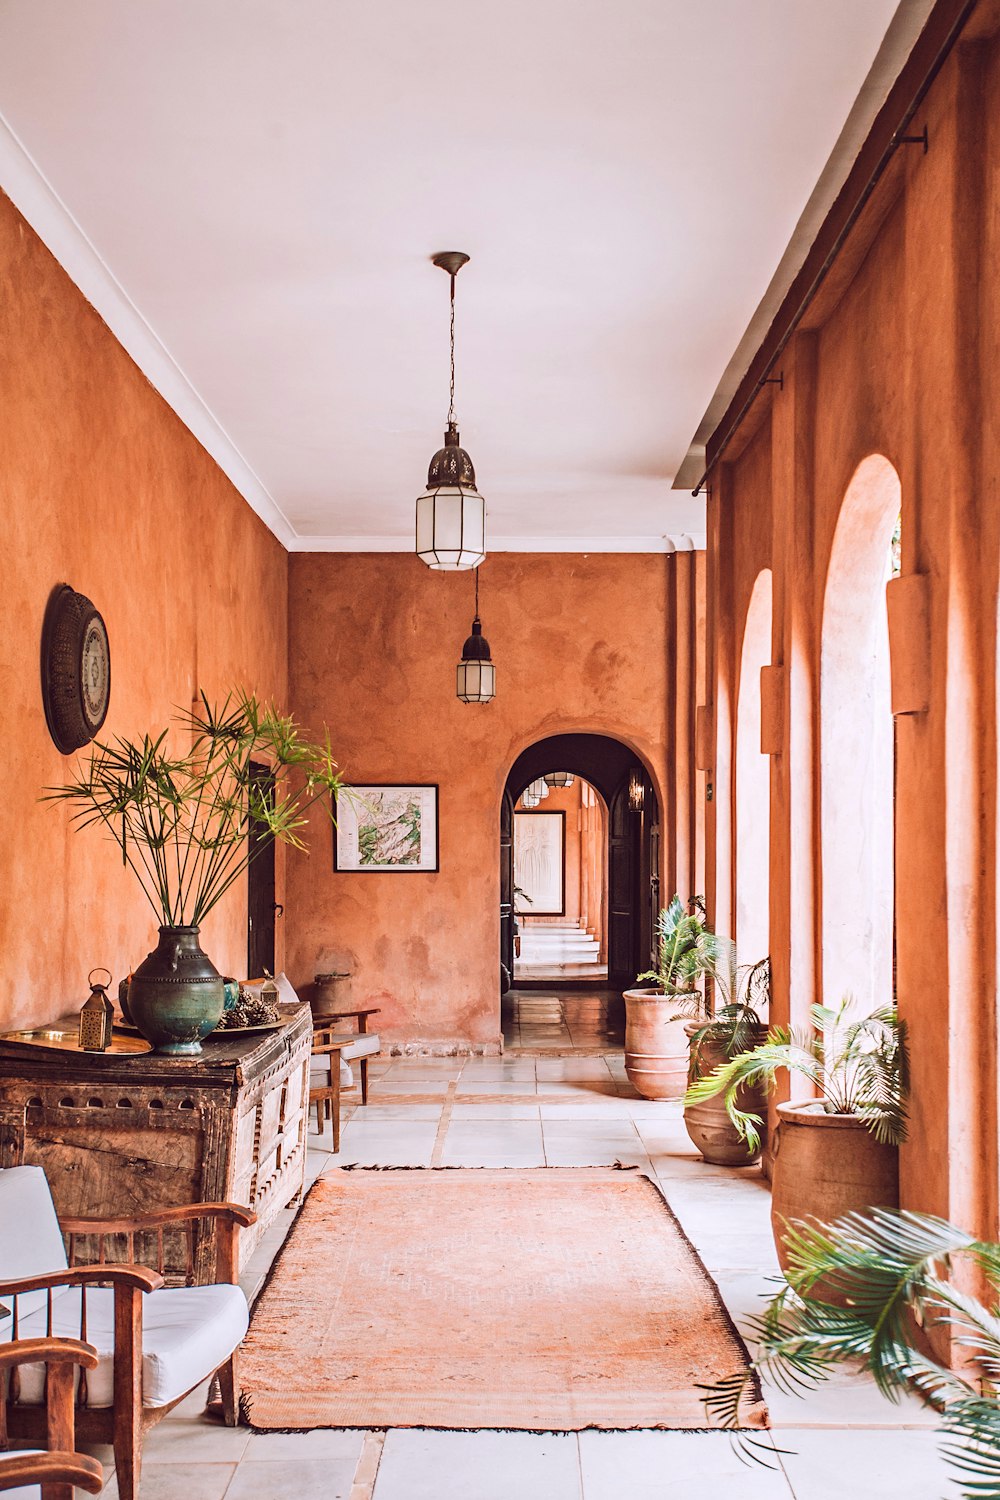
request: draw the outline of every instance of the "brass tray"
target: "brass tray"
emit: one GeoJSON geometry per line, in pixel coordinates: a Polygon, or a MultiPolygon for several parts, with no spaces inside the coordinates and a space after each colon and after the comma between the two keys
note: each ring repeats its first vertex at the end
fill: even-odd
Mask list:
{"type": "Polygon", "coordinates": [[[152,1044],[137,1034],[131,1035],[117,1035],[118,1027],[113,1030],[110,1046],[102,1052],[80,1047],[78,1031],[74,1028],[44,1027],[0,1033],[0,1042],[17,1046],[73,1053],[96,1057],[111,1055],[145,1054],[152,1051],[152,1044]]]}

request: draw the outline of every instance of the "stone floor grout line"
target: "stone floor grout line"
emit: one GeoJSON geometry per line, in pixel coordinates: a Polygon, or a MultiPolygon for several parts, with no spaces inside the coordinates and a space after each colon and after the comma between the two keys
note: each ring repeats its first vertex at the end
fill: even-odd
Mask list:
{"type": "Polygon", "coordinates": [[[353,1483],[348,1500],[372,1500],[379,1467],[387,1435],[385,1431],[368,1432],[364,1439],[353,1483]]]}
{"type": "Polygon", "coordinates": [[[450,1125],[458,1086],[458,1080],[449,1083],[440,1116],[430,1159],[430,1167],[435,1168],[442,1166],[445,1139],[450,1125]]]}

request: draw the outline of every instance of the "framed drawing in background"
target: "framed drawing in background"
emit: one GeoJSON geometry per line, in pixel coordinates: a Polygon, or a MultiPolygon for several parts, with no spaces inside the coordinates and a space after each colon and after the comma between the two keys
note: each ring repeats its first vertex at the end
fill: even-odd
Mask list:
{"type": "Polygon", "coordinates": [[[340,787],[336,799],[336,826],[334,832],[334,869],[338,871],[378,872],[435,872],[439,869],[438,818],[438,784],[366,784],[340,787]]]}
{"type": "Polygon", "coordinates": [[[517,811],[514,815],[514,883],[524,895],[522,914],[530,916],[556,916],[565,914],[565,812],[517,811]]]}

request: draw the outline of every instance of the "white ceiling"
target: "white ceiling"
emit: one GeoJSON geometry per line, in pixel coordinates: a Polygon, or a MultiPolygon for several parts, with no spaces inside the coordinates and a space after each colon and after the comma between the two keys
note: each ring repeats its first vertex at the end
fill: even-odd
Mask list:
{"type": "MultiPolygon", "coordinates": [[[[886,35],[896,0],[298,0],[0,0],[0,108],[10,132],[0,144],[0,180],[154,381],[286,544],[296,549],[412,546],[413,502],[441,436],[447,404],[447,279],[428,256],[453,247],[472,255],[458,282],[458,418],[488,505],[493,548],[656,549],[664,536],[704,532],[703,502],[670,487],[734,352],[769,286],[886,35]]],[[[927,4],[904,3],[911,33],[927,4]]]]}

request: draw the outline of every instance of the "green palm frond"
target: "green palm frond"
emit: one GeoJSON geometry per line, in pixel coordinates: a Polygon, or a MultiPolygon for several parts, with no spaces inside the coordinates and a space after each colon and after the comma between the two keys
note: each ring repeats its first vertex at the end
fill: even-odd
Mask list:
{"type": "Polygon", "coordinates": [[[845,1362],[867,1370],[884,1396],[897,1401],[907,1392],[916,1392],[941,1413],[945,1457],[959,1480],[966,1500],[1000,1497],[1000,1406],[990,1384],[980,1390],[975,1370],[988,1379],[1000,1366],[1000,1315],[957,1286],[953,1276],[960,1260],[976,1267],[995,1290],[1000,1282],[1000,1245],[979,1241],[944,1220],[907,1211],[874,1209],[844,1216],[833,1223],[795,1223],[789,1226],[787,1282],[752,1326],[759,1348],[750,1366],[705,1389],[706,1410],[716,1423],[736,1430],[757,1376],[791,1394],[805,1394],[845,1362]],[[971,1370],[953,1370],[938,1363],[910,1340],[915,1322],[924,1328],[943,1326],[975,1362],[971,1370]]]}
{"type": "Polygon", "coordinates": [[[811,1006],[812,1030],[772,1027],[763,1043],[732,1057],[706,1077],[695,1080],[685,1096],[685,1104],[696,1104],[722,1093],[732,1124],[754,1150],[759,1142],[758,1117],[740,1112],[738,1098],[743,1088],[762,1084],[769,1090],[774,1088],[779,1071],[788,1071],[805,1077],[816,1087],[828,1112],[859,1115],[876,1139],[885,1144],[897,1144],[906,1138],[909,1076],[906,1030],[893,1008],[883,1008],[867,1016],[855,1017],[852,998],[846,996],[837,1007],[811,1006]]]}

